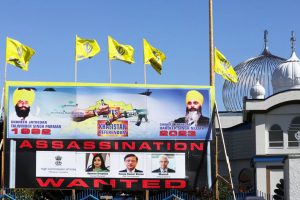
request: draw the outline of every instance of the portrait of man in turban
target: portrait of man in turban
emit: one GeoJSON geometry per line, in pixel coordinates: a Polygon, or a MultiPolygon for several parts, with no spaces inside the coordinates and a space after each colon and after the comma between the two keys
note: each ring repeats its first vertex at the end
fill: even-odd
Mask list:
{"type": "Polygon", "coordinates": [[[194,90],[191,90],[187,92],[186,97],[186,116],[184,117],[179,118],[173,121],[176,123],[186,123],[190,125],[191,126],[205,126],[209,124],[209,118],[206,117],[202,115],[202,106],[204,102],[204,98],[202,94],[198,91],[194,90]]]}
{"type": "Polygon", "coordinates": [[[16,115],[22,119],[22,120],[26,120],[24,119],[29,116],[30,108],[34,101],[35,97],[35,92],[33,88],[18,88],[14,91],[13,96],[13,104],[15,107],[16,115]]]}

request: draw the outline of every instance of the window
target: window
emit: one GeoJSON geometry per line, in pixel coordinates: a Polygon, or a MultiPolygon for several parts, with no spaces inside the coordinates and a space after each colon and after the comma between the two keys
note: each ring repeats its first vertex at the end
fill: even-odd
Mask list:
{"type": "Polygon", "coordinates": [[[273,124],[269,131],[269,147],[283,147],[283,132],[280,126],[276,124],[274,126],[273,124]]]}
{"type": "Polygon", "coordinates": [[[293,119],[288,130],[288,146],[291,147],[299,147],[300,141],[300,117],[297,117],[293,119]]]}

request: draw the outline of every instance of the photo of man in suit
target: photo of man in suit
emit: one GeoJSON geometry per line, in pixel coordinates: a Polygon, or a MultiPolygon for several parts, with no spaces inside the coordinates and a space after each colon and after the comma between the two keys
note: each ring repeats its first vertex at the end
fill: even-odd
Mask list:
{"type": "Polygon", "coordinates": [[[138,163],[138,157],[134,154],[127,154],[124,158],[124,163],[126,167],[126,169],[118,171],[120,172],[118,173],[124,173],[124,172],[128,174],[141,174],[139,175],[143,174],[143,171],[141,170],[136,169],[136,167],[138,163]]]}
{"type": "Polygon", "coordinates": [[[168,167],[169,161],[169,159],[167,155],[160,155],[159,158],[159,166],[160,166],[159,168],[152,171],[152,173],[158,173],[164,175],[162,174],[175,173],[175,170],[168,167]]]}

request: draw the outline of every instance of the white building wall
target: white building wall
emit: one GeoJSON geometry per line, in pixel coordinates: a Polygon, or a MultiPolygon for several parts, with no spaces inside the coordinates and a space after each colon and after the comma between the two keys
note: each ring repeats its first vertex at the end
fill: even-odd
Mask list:
{"type": "Polygon", "coordinates": [[[266,129],[265,131],[267,139],[266,140],[266,145],[267,149],[266,154],[271,155],[273,154],[278,155],[282,155],[300,153],[300,148],[294,147],[288,147],[288,130],[293,119],[300,116],[300,105],[298,104],[292,104],[290,105],[285,105],[277,108],[267,113],[266,118],[266,129]],[[284,146],[282,147],[269,147],[269,134],[268,132],[272,125],[273,125],[276,124],[280,126],[283,132],[284,140],[284,146]]]}
{"type": "Polygon", "coordinates": [[[266,136],[265,131],[266,129],[265,124],[266,118],[264,114],[255,114],[254,116],[254,120],[252,120],[252,124],[254,122],[255,127],[255,132],[256,150],[256,155],[265,155],[266,153],[266,136]]]}
{"type": "Polygon", "coordinates": [[[285,199],[288,200],[294,200],[299,199],[300,195],[300,155],[289,155],[285,162],[284,169],[284,175],[285,195],[285,199]]]}
{"type": "Polygon", "coordinates": [[[266,169],[265,165],[261,165],[260,163],[257,163],[256,168],[256,187],[258,191],[265,193],[267,193],[266,178],[267,177],[266,174],[266,169]]]}
{"type": "MultiPolygon", "coordinates": [[[[243,122],[243,113],[241,112],[227,112],[225,113],[223,112],[219,113],[220,118],[220,122],[223,129],[230,128],[239,124],[242,124],[243,122]]],[[[217,119],[217,115],[215,118],[215,127],[218,128],[219,128],[219,125],[217,119]]]]}

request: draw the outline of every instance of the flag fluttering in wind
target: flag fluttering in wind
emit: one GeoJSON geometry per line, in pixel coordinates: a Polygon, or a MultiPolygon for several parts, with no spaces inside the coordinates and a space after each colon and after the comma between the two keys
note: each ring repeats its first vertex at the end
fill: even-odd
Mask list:
{"type": "Polygon", "coordinates": [[[100,47],[97,42],[96,40],[92,39],[85,39],[81,38],[76,35],[76,44],[75,57],[76,61],[79,61],[87,58],[91,58],[100,52],[100,47]]]}
{"type": "Polygon", "coordinates": [[[24,45],[18,41],[7,37],[6,44],[6,62],[10,64],[20,68],[23,70],[28,71],[28,68],[29,62],[31,58],[35,53],[35,51],[31,48],[28,46],[24,45]]]}
{"type": "Polygon", "coordinates": [[[237,83],[238,79],[237,75],[232,66],[230,63],[220,51],[216,48],[215,47],[214,64],[214,71],[219,74],[222,75],[223,78],[234,83],[237,83]]]}
{"type": "Polygon", "coordinates": [[[143,39],[144,53],[144,64],[149,64],[160,74],[161,74],[162,68],[162,63],[166,58],[165,54],[159,50],[155,48],[148,43],[146,39],[143,39]]]}
{"type": "Polygon", "coordinates": [[[134,49],[132,46],[128,45],[120,44],[110,36],[108,36],[108,43],[109,59],[112,60],[120,60],[126,62],[130,64],[134,63],[134,49]]]}

